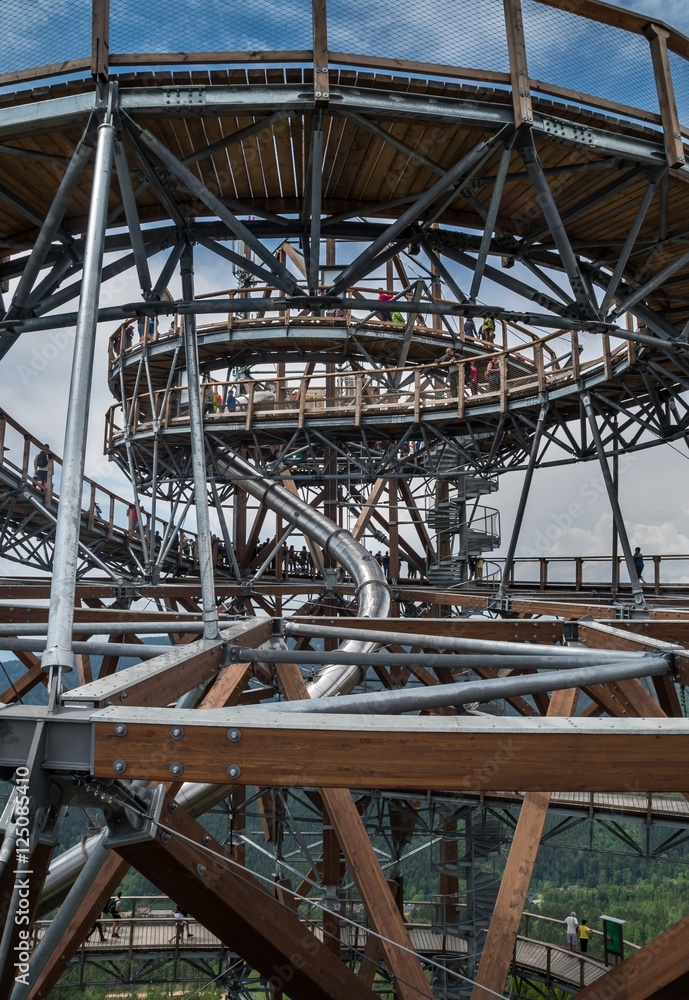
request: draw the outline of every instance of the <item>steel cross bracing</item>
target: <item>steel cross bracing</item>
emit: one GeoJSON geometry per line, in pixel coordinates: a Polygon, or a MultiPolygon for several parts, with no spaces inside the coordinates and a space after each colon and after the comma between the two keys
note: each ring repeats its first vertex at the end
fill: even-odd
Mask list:
{"type": "MultiPolygon", "coordinates": [[[[266,979],[287,960],[290,996],[368,997],[383,955],[383,973],[404,1000],[429,993],[427,980],[398,910],[405,857],[419,828],[424,850],[466,807],[450,807],[436,826],[411,804],[435,789],[571,786],[573,775],[549,771],[543,736],[564,748],[573,733],[594,762],[602,744],[613,762],[614,779],[590,765],[584,776],[593,788],[603,780],[619,780],[637,763],[640,787],[685,788],[684,725],[674,679],[686,680],[686,652],[674,642],[643,662],[644,643],[627,634],[611,637],[623,651],[596,654],[584,687],[596,712],[626,717],[613,720],[536,718],[560,702],[517,678],[509,700],[523,718],[513,723],[439,717],[331,725],[311,714],[294,737],[296,717],[251,708],[278,697],[298,701],[306,690],[298,664],[316,645],[303,636],[286,663],[282,613],[290,600],[305,614],[349,614],[374,601],[378,614],[470,609],[472,599],[434,589],[387,586],[400,578],[399,554],[393,554],[389,575],[374,568],[358,539],[376,539],[396,553],[399,548],[420,571],[448,554],[448,539],[430,537],[426,521],[482,496],[482,484],[467,490],[467,477],[486,481],[499,470],[607,458],[687,436],[685,232],[670,227],[670,202],[680,200],[689,170],[668,165],[660,134],[590,115],[589,125],[537,106],[527,131],[500,94],[449,88],[445,97],[339,82],[328,84],[331,104],[314,108],[313,96],[294,84],[137,87],[103,82],[95,92],[50,96],[2,110],[0,139],[15,144],[58,128],[75,138],[68,166],[44,217],[29,204],[21,186],[0,189],[0,200],[25,223],[12,249],[27,249],[0,265],[0,278],[19,279],[6,305],[0,351],[23,337],[77,323],[77,353],[71,388],[76,401],[66,445],[59,505],[30,482],[34,440],[2,471],[2,553],[53,568],[57,585],[42,621],[45,671],[24,651],[27,674],[6,693],[7,702],[44,682],[50,709],[3,708],[3,775],[10,775],[19,749],[38,774],[31,788],[49,807],[46,818],[34,812],[35,907],[65,900],[33,964],[47,992],[130,863],[202,915],[222,937],[232,928],[242,955],[266,979]],[[111,389],[122,407],[122,423],[109,416],[109,453],[128,474],[135,492],[129,524],[94,516],[99,486],[93,484],[89,511],[81,510],[87,404],[94,336],[98,321],[120,322],[118,349],[108,359],[111,389]],[[71,598],[93,564],[115,575],[115,606],[97,608],[105,635],[130,639],[146,634],[132,605],[149,592],[168,609],[191,611],[195,628],[169,652],[116,672],[119,656],[133,643],[81,641],[94,633],[71,598]],[[299,128],[305,155],[292,196],[266,182],[265,197],[240,197],[217,171],[219,154],[241,153],[248,164],[253,142],[299,128]],[[322,941],[308,933],[314,961],[302,959],[304,928],[293,910],[296,877],[336,904],[355,885],[377,939],[365,945],[369,972],[354,976],[354,965],[339,962],[344,912],[335,907],[324,916],[322,941]],[[352,176],[344,198],[333,183],[349,162],[332,165],[337,128],[356,128],[416,171],[394,176],[392,188],[358,186],[352,176]],[[497,389],[487,378],[480,394],[465,383],[472,361],[494,352],[463,338],[467,319],[491,315],[499,325],[525,328],[532,360],[516,357],[516,348],[496,352],[500,373],[497,389]],[[68,803],[107,803],[108,847],[102,841],[60,857],[45,878],[61,807],[68,803]],[[201,414],[200,378],[224,367],[247,384],[245,409],[239,416],[201,414]],[[245,275],[236,289],[207,298],[195,295],[190,247],[197,243],[245,275]],[[229,794],[199,785],[178,789],[181,778],[230,783],[232,830],[229,845],[214,839],[195,822],[209,804],[229,794]],[[211,118],[255,121],[219,137],[176,146],[161,126],[211,118]],[[291,587],[282,549],[299,522],[313,567],[291,587]],[[255,381],[298,382],[296,406],[263,412],[255,381]],[[187,517],[215,507],[226,551],[223,565],[207,521],[190,551],[185,547],[187,517]],[[270,852],[280,877],[269,894],[242,866],[250,849],[270,852]],[[102,306],[97,285],[133,272],[142,294],[102,306]],[[73,205],[97,144],[88,233],[73,205]],[[217,598],[226,597],[233,611],[262,615],[241,623],[221,621],[218,635],[217,598]],[[265,849],[255,831],[246,834],[242,797],[258,805],[265,849]],[[356,804],[345,787],[372,777],[390,793],[368,792],[356,804]],[[462,360],[438,375],[438,355],[447,346],[459,348],[462,360]],[[374,290],[351,285],[381,280],[397,294],[382,306],[374,290]],[[178,335],[161,342],[148,326],[169,316],[178,335]],[[62,675],[77,652],[78,687],[62,694],[62,675]],[[433,152],[419,151],[413,129],[439,132],[433,152]],[[134,349],[123,341],[127,323],[141,321],[143,342],[134,349]],[[336,389],[353,387],[352,413],[338,414],[336,389]],[[194,575],[182,592],[159,579],[180,570],[194,575]],[[609,659],[637,652],[613,681],[609,659]],[[593,361],[579,353],[580,337],[599,344],[593,361]],[[321,246],[340,275],[321,274],[321,246]],[[507,209],[516,185],[522,185],[522,210],[507,209]],[[333,732],[352,746],[332,758],[333,732]],[[628,199],[623,225],[617,224],[619,198],[628,199]],[[394,136],[394,122],[408,125],[409,138],[394,136]],[[548,337],[567,339],[567,351],[557,352],[548,337]],[[104,655],[97,679],[90,656],[104,655]],[[238,660],[237,649],[266,645],[238,660]],[[400,509],[412,535],[400,535],[400,509]],[[388,414],[384,399],[405,408],[388,414]]],[[[375,679],[387,691],[404,685],[438,687],[465,668],[460,656],[450,663],[433,659],[452,618],[413,643],[419,649],[417,666],[400,657],[407,635],[403,629],[389,639],[388,667],[373,652],[378,640],[346,638],[346,682],[335,654],[314,676],[302,668],[312,690],[335,673],[337,694],[375,679]]],[[[478,656],[471,667],[490,689],[510,655],[491,634],[487,663],[478,656]]],[[[458,865],[441,858],[445,923],[458,896],[458,865]]],[[[8,955],[17,935],[10,922],[3,931],[0,954],[8,955]]],[[[7,810],[4,846],[11,845],[17,817],[7,810]]],[[[474,935],[485,915],[477,910],[465,930],[474,935]]],[[[530,644],[528,670],[546,653],[530,644]]],[[[17,895],[0,872],[3,900],[17,895]]],[[[476,891],[477,864],[462,869],[476,891]]],[[[577,655],[558,647],[562,667],[577,655]]],[[[478,952],[461,968],[474,975],[478,952]]]]}

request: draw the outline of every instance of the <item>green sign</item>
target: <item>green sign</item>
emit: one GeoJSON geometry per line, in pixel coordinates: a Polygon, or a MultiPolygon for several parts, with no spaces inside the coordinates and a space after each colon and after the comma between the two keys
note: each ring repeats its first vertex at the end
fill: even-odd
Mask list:
{"type": "Polygon", "coordinates": [[[618,956],[623,956],[624,945],[623,936],[623,928],[626,922],[617,918],[602,915],[600,919],[602,920],[606,954],[618,956]]]}

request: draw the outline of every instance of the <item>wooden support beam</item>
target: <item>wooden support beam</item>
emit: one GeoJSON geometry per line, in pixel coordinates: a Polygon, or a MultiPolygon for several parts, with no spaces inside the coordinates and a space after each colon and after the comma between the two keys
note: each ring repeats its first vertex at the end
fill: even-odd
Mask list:
{"type": "Polygon", "coordinates": [[[284,991],[294,1000],[373,1000],[373,993],[304,926],[296,914],[284,906],[247,871],[236,867],[223,857],[223,848],[168,797],[163,805],[161,824],[167,828],[168,834],[159,827],[155,839],[121,848],[120,853],[132,865],[147,875],[161,890],[181,904],[207,928],[267,979],[273,988],[284,991]]]}
{"type": "Polygon", "coordinates": [[[230,665],[222,672],[204,698],[199,707],[203,709],[219,708],[236,705],[251,675],[252,664],[248,663],[237,663],[230,665]]]}
{"type": "MultiPolygon", "coordinates": [[[[324,816],[328,817],[346,860],[372,927],[381,936],[381,945],[387,965],[395,980],[396,993],[400,1000],[416,1000],[420,996],[433,997],[418,957],[413,952],[413,946],[402,915],[397,907],[352,796],[347,788],[323,788],[320,792],[324,807],[324,816]]],[[[309,698],[306,686],[296,665],[283,663],[284,670],[280,676],[289,698],[309,698]],[[291,674],[291,680],[287,680],[286,673],[291,674]]],[[[324,838],[324,867],[326,862],[324,838]]]]}
{"type": "Polygon", "coordinates": [[[91,59],[91,74],[97,80],[107,80],[109,73],[109,34],[110,0],[92,0],[92,36],[91,59]]]}
{"type": "Polygon", "coordinates": [[[376,480],[365,502],[362,510],[356,522],[351,531],[352,536],[357,540],[361,539],[370,520],[376,505],[379,501],[384,492],[387,480],[381,477],[376,480]]]}
{"type": "Polygon", "coordinates": [[[530,92],[530,83],[528,70],[522,11],[521,0],[504,0],[504,9],[510,67],[511,84],[515,124],[516,128],[531,128],[533,124],[533,110],[530,92]]]}
{"type": "MultiPolygon", "coordinates": [[[[551,792],[530,792],[525,795],[515,831],[476,977],[477,984],[472,991],[471,1000],[484,1000],[489,994],[482,987],[501,995],[508,977],[513,953],[551,798],[551,792]]],[[[571,716],[578,694],[575,689],[553,692],[548,712],[549,716],[571,716]]]]}
{"type": "Polygon", "coordinates": [[[326,107],[329,102],[329,79],[327,25],[326,0],[312,0],[313,40],[314,82],[314,102],[317,107],[326,107]]]}
{"type": "Polygon", "coordinates": [[[685,1000],[689,993],[689,915],[651,941],[620,964],[611,969],[593,983],[576,994],[577,1000],[652,1000],[685,1000]]]}
{"type": "Polygon", "coordinates": [[[13,655],[28,668],[26,672],[10,684],[8,688],[0,694],[0,703],[10,704],[20,700],[30,691],[40,683],[46,683],[48,675],[42,668],[40,661],[33,653],[22,651],[18,651],[13,655]]]}
{"type": "MultiPolygon", "coordinates": [[[[630,634],[628,630],[609,626],[601,623],[587,623],[579,626],[580,641],[587,647],[614,650],[669,653],[673,655],[678,677],[685,685],[689,680],[689,650],[686,654],[678,654],[676,644],[648,635],[630,634]]],[[[666,716],[681,717],[682,713],[676,688],[672,678],[668,676],[652,678],[658,699],[660,709],[666,716]]]]}
{"type": "Polygon", "coordinates": [[[160,705],[169,703],[200,683],[211,680],[219,671],[225,643],[235,641],[246,642],[250,645],[258,645],[268,639],[272,632],[272,619],[254,619],[231,626],[222,632],[219,640],[198,639],[194,642],[171,648],[170,652],[121,671],[105,679],[100,678],[91,684],[83,686],[73,693],[75,702],[94,703],[99,706],[126,701],[130,705],[160,705]]]}
{"type": "Polygon", "coordinates": [[[675,168],[684,166],[686,160],[668,51],[668,39],[670,32],[665,28],[655,23],[651,23],[644,29],[644,33],[649,41],[664,133],[666,153],[669,167],[675,168]]]}
{"type": "Polygon", "coordinates": [[[686,767],[689,739],[683,720],[583,719],[493,719],[444,717],[376,716],[374,727],[367,718],[359,716],[277,713],[254,708],[203,711],[113,707],[94,713],[94,777],[106,779],[116,774],[115,761],[125,761],[127,779],[168,780],[172,763],[183,764],[185,780],[226,784],[229,780],[262,786],[346,788],[481,790],[622,791],[633,781],[635,791],[689,791],[689,773],[686,767]],[[227,740],[230,727],[239,728],[241,740],[227,740]],[[577,768],[561,768],[563,759],[577,759],[577,768]],[[172,727],[184,727],[183,739],[172,738],[172,727]]]}

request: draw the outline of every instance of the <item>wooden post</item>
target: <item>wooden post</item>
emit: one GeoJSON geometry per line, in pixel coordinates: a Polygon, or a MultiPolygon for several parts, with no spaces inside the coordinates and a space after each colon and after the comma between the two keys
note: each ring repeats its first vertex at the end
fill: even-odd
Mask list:
{"type": "Polygon", "coordinates": [[[326,0],[312,0],[313,38],[314,84],[314,102],[317,107],[327,106],[329,99],[329,79],[326,0]]]}
{"type": "Polygon", "coordinates": [[[671,168],[685,166],[685,155],[668,52],[667,40],[669,36],[668,29],[650,22],[643,31],[650,43],[655,80],[658,93],[659,104],[665,139],[665,146],[668,163],[671,168]]]}
{"type": "Polygon", "coordinates": [[[91,69],[92,76],[97,80],[107,81],[109,70],[109,34],[110,0],[92,0],[92,36],[91,69]]]}
{"type": "Polygon", "coordinates": [[[533,124],[533,110],[531,100],[521,0],[504,0],[505,23],[509,56],[511,83],[515,124],[518,129],[532,128],[533,124]]]}
{"type": "MultiPolygon", "coordinates": [[[[471,1000],[485,1000],[487,994],[483,986],[497,994],[502,994],[509,973],[510,961],[516,946],[518,932],[535,863],[549,808],[551,792],[528,792],[524,798],[487,936],[476,978],[478,985],[474,987],[471,1000]]],[[[567,717],[572,714],[577,698],[576,688],[553,693],[547,713],[549,717],[567,717]]]]}

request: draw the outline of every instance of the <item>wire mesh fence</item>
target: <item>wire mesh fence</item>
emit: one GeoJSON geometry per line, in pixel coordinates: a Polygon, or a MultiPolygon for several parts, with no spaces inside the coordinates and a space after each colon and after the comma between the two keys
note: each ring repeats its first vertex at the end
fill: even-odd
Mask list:
{"type": "Polygon", "coordinates": [[[685,127],[689,127],[689,62],[677,54],[670,52],[670,63],[675,93],[680,124],[685,127]]]}
{"type": "Polygon", "coordinates": [[[3,0],[0,4],[0,75],[23,69],[90,57],[91,45],[91,0],[3,0]]]}
{"type": "Polygon", "coordinates": [[[413,4],[398,5],[392,12],[389,0],[331,0],[328,4],[328,40],[330,51],[352,53],[504,72],[509,71],[509,66],[502,0],[420,0],[413,4]]]}
{"type": "Polygon", "coordinates": [[[644,37],[621,29],[589,20],[572,12],[551,8],[532,0],[523,0],[523,16],[530,78],[575,91],[614,101],[646,111],[658,113],[658,102],[649,44],[644,37]]]}
{"type": "Polygon", "coordinates": [[[251,4],[222,0],[188,0],[183,4],[172,4],[167,0],[111,0],[110,53],[236,52],[310,49],[312,45],[311,0],[254,0],[251,4]]]}

